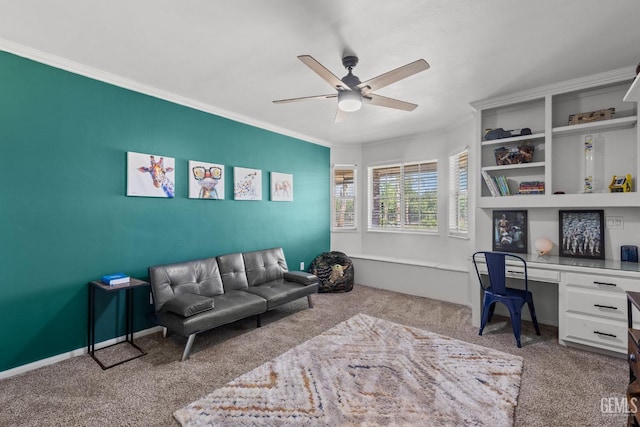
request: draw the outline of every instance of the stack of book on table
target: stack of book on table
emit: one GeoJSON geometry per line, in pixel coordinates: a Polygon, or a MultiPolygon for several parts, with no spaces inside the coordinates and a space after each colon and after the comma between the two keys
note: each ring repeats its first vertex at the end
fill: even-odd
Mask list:
{"type": "Polygon", "coordinates": [[[113,274],[107,275],[101,277],[102,282],[107,285],[112,286],[118,285],[127,284],[130,282],[130,277],[126,275],[123,273],[117,273],[113,274]]]}
{"type": "Polygon", "coordinates": [[[518,194],[545,194],[545,189],[544,182],[540,181],[528,181],[524,182],[521,182],[519,186],[518,194]]]}

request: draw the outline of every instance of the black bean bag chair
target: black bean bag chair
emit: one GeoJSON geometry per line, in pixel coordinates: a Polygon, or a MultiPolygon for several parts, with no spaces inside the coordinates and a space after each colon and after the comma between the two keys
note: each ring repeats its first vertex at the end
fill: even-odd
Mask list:
{"type": "Polygon", "coordinates": [[[352,290],[354,283],[354,269],[353,264],[348,256],[341,252],[335,251],[323,253],[315,258],[309,268],[309,272],[317,276],[320,280],[320,286],[318,292],[323,293],[336,292],[348,292],[352,290]]]}

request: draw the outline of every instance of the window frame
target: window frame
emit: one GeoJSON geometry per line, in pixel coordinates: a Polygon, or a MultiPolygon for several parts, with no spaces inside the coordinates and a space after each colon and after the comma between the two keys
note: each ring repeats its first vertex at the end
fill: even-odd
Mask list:
{"type": "Polygon", "coordinates": [[[331,228],[332,232],[351,232],[358,231],[358,214],[359,210],[358,195],[358,181],[357,164],[334,164],[331,169],[331,228]],[[336,207],[336,200],[338,196],[336,193],[336,171],[351,171],[353,174],[353,197],[342,197],[345,201],[349,199],[353,200],[353,224],[346,226],[337,226],[336,207]]]}
{"type": "Polygon", "coordinates": [[[428,160],[397,162],[386,164],[382,164],[372,165],[367,168],[368,174],[368,179],[367,198],[368,202],[367,211],[367,231],[374,232],[408,233],[423,234],[438,234],[440,225],[439,220],[439,198],[438,190],[439,180],[437,159],[432,159],[428,160]],[[409,176],[412,172],[405,169],[416,166],[420,167],[425,167],[432,170],[426,170],[425,173],[431,172],[434,176],[428,178],[427,186],[433,188],[424,190],[435,194],[430,200],[435,203],[435,206],[427,212],[418,211],[418,216],[425,215],[434,216],[435,220],[435,225],[431,226],[419,226],[407,224],[406,220],[409,215],[407,197],[405,190],[409,176]],[[394,199],[397,208],[399,219],[399,224],[391,226],[373,226],[374,208],[374,199],[381,197],[378,195],[374,195],[374,176],[376,170],[388,169],[399,168],[397,190],[399,194],[394,199]]]}
{"type": "Polygon", "coordinates": [[[448,234],[450,237],[469,238],[469,232],[469,148],[467,147],[457,150],[449,156],[449,190],[448,195],[449,199],[448,208],[448,234]],[[466,200],[466,212],[464,215],[465,228],[460,225],[460,217],[459,213],[461,197],[462,192],[466,200]],[[464,180],[460,179],[460,169],[461,158],[464,154],[466,158],[466,175],[464,180]],[[463,180],[466,187],[461,189],[463,180]]]}

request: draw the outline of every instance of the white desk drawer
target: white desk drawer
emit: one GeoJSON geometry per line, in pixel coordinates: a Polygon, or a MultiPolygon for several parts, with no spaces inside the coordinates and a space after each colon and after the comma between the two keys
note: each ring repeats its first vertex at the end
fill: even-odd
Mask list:
{"type": "MultiPolygon", "coordinates": [[[[560,272],[535,268],[527,268],[528,278],[531,281],[538,281],[556,283],[560,282],[560,272]]],[[[520,266],[515,266],[505,265],[505,272],[507,277],[514,278],[524,279],[524,267],[520,266]]],[[[478,271],[482,274],[488,274],[486,264],[478,264],[478,271]]]]}
{"type": "Polygon", "coordinates": [[[566,284],[578,286],[591,289],[596,289],[604,291],[624,293],[627,290],[640,290],[640,280],[620,277],[599,275],[574,273],[566,273],[566,284]]]}
{"type": "MultiPolygon", "coordinates": [[[[557,271],[546,270],[535,268],[527,267],[528,277],[529,280],[548,282],[558,283],[560,279],[560,273],[557,271]]],[[[524,267],[518,266],[519,267],[506,265],[505,269],[508,277],[524,278],[524,267]]]]}
{"type": "Polygon", "coordinates": [[[627,308],[625,294],[614,292],[607,292],[596,290],[585,289],[571,286],[567,286],[567,309],[568,311],[608,318],[625,322],[627,319],[627,308]]]}
{"type": "Polygon", "coordinates": [[[604,319],[600,320],[596,320],[583,316],[566,313],[566,327],[564,337],[565,340],[579,342],[588,345],[593,345],[605,349],[613,351],[626,353],[627,349],[627,325],[623,322],[609,321],[604,319]]]}

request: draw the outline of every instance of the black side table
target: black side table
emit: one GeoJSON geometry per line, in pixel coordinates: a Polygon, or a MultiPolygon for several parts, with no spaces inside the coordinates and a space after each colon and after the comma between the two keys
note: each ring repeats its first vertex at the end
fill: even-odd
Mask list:
{"type": "Polygon", "coordinates": [[[146,352],[133,343],[133,328],[134,300],[133,289],[139,287],[149,286],[149,283],[135,278],[131,278],[129,283],[125,284],[110,286],[105,284],[100,281],[89,281],[88,315],[88,352],[93,359],[98,363],[103,370],[105,370],[142,356],[146,354],[146,352]],[[141,353],[134,356],[110,365],[104,365],[95,355],[95,295],[96,289],[106,292],[115,292],[126,291],[125,300],[125,331],[125,341],[120,342],[104,347],[105,348],[121,344],[129,344],[141,353]]]}

